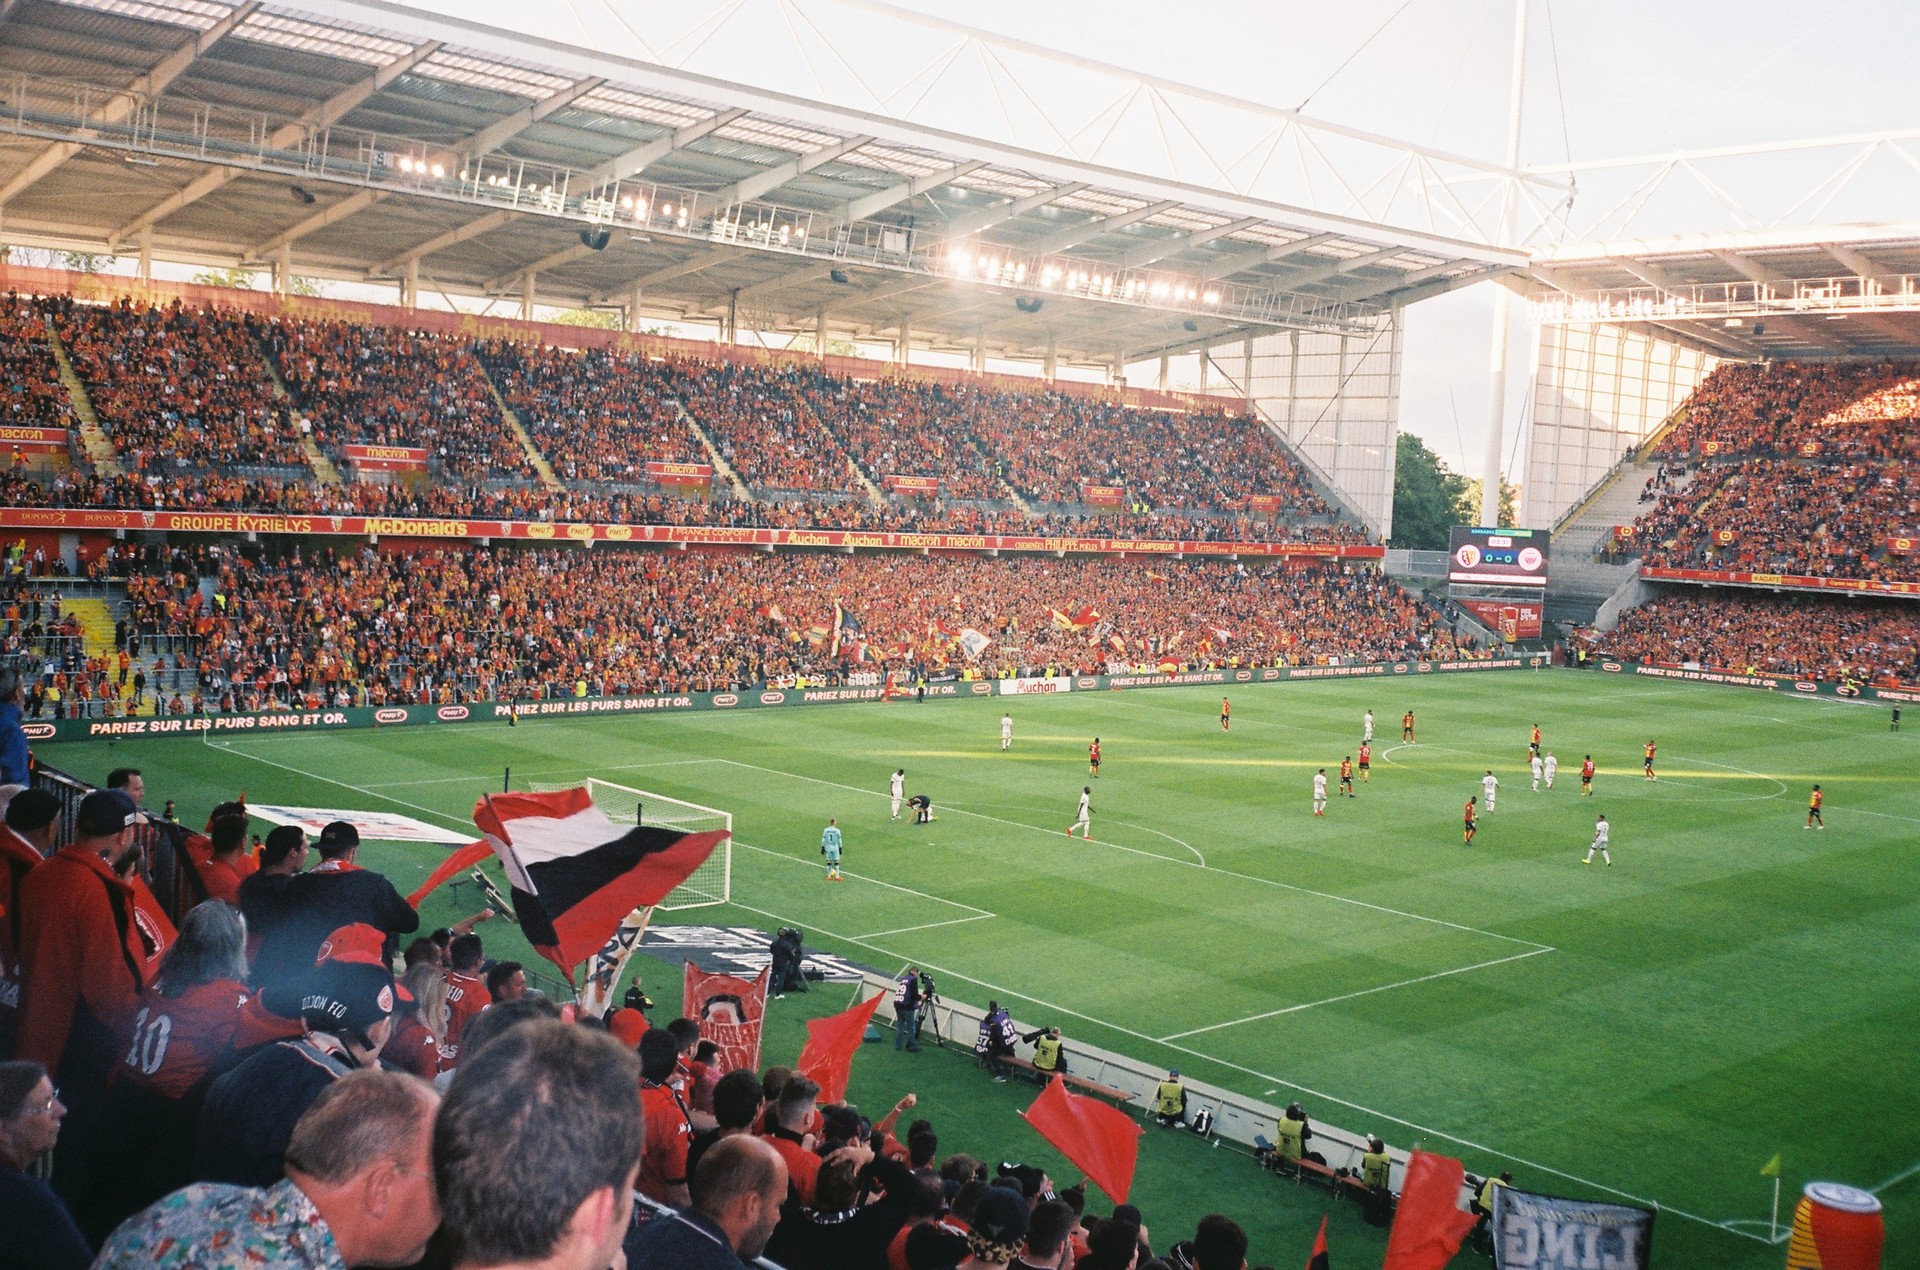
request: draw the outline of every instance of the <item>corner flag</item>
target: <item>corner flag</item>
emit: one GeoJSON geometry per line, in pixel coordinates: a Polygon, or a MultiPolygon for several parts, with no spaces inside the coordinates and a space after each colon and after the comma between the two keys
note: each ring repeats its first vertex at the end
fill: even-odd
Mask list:
{"type": "Polygon", "coordinates": [[[1777,1153],[1760,1169],[1760,1176],[1779,1177],[1781,1173],[1782,1157],[1781,1153],[1777,1153]]]}

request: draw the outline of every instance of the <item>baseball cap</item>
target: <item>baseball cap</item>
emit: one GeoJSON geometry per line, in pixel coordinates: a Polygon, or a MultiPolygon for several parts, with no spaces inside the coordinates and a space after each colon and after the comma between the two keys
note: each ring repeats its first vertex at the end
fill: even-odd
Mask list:
{"type": "Polygon", "coordinates": [[[378,929],[362,922],[335,929],[320,945],[314,967],[303,983],[299,1011],[309,1026],[329,1033],[343,1028],[366,1029],[394,1012],[399,1001],[394,980],[383,956],[384,937],[378,929]]]}
{"type": "Polygon", "coordinates": [[[360,836],[356,827],[353,823],[343,820],[336,820],[324,826],[319,837],[319,846],[324,855],[329,849],[340,850],[356,847],[360,841],[360,836]]]}
{"type": "Polygon", "coordinates": [[[28,788],[14,795],[7,806],[5,821],[10,828],[26,831],[33,831],[44,827],[58,816],[60,808],[58,799],[50,792],[38,789],[28,788]]]}
{"type": "Polygon", "coordinates": [[[107,837],[118,833],[139,821],[138,810],[132,799],[121,790],[103,790],[88,794],[81,802],[76,823],[78,833],[83,837],[107,837]]]}
{"type": "Polygon", "coordinates": [[[1017,1250],[1025,1238],[1029,1217],[1028,1206],[1023,1196],[1016,1190],[996,1186],[990,1188],[981,1198],[970,1223],[970,1232],[995,1247],[1010,1247],[1017,1250]]]}

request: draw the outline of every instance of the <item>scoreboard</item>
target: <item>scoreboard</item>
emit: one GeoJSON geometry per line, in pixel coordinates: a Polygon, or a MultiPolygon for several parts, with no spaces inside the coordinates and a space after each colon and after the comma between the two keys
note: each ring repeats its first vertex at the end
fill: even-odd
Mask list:
{"type": "Polygon", "coordinates": [[[1456,526],[1451,528],[1448,578],[1449,584],[1530,588],[1544,590],[1547,582],[1549,535],[1547,531],[1456,526]]]}

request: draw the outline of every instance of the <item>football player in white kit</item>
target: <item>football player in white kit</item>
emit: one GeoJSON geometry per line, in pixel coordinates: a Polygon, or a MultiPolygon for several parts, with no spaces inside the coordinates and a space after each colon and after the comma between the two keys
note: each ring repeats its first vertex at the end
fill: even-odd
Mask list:
{"type": "Polygon", "coordinates": [[[1611,864],[1610,854],[1608,850],[1610,827],[1604,815],[1600,815],[1597,821],[1592,842],[1582,863],[1590,865],[1596,850],[1602,856],[1608,868],[1611,864]]]}
{"type": "Polygon", "coordinates": [[[1543,767],[1545,788],[1551,791],[1557,771],[1557,757],[1549,750],[1543,761],[1543,767]]]}
{"type": "Polygon", "coordinates": [[[1531,787],[1533,792],[1538,792],[1540,788],[1544,770],[1544,763],[1542,757],[1536,752],[1530,757],[1531,787]]]}
{"type": "Polygon", "coordinates": [[[1326,771],[1323,767],[1315,775],[1312,782],[1313,798],[1313,815],[1323,817],[1327,801],[1327,778],[1326,771]]]}
{"type": "Polygon", "coordinates": [[[891,818],[896,821],[899,819],[900,810],[904,797],[904,768],[895,772],[890,779],[890,790],[891,818]]]}
{"type": "Polygon", "coordinates": [[[1077,820],[1067,829],[1067,836],[1072,837],[1076,828],[1084,830],[1083,836],[1090,841],[1090,824],[1091,814],[1090,797],[1090,786],[1086,786],[1080,797],[1077,810],[1077,820]]]}
{"type": "Polygon", "coordinates": [[[1498,780],[1489,769],[1482,780],[1484,809],[1488,814],[1494,813],[1498,784],[1498,780]]]}
{"type": "Polygon", "coordinates": [[[1363,723],[1363,741],[1370,743],[1373,738],[1373,728],[1374,718],[1373,713],[1370,709],[1365,712],[1363,723]]]}
{"type": "Polygon", "coordinates": [[[1009,713],[1003,715],[1000,726],[1001,747],[1003,751],[1009,751],[1013,734],[1013,722],[1009,713]]]}

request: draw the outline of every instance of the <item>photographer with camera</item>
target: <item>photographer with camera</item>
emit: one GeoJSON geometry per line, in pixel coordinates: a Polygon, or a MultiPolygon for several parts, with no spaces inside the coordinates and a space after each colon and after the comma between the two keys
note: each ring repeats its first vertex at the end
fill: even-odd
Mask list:
{"type": "Polygon", "coordinates": [[[1022,1041],[1034,1046],[1032,1062],[1043,1083],[1054,1075],[1068,1073],[1067,1058],[1061,1040],[1061,1032],[1057,1026],[1035,1030],[1022,1036],[1022,1041]]]}
{"type": "Polygon", "coordinates": [[[895,1017],[895,1049],[913,1053],[921,1052],[918,1042],[919,1012],[925,1000],[921,987],[921,977],[916,966],[909,965],[897,982],[893,1005],[895,1017]]]}
{"type": "Polygon", "coordinates": [[[769,989],[776,1000],[789,991],[803,993],[809,991],[802,969],[804,959],[803,936],[797,928],[788,927],[779,929],[770,944],[771,966],[769,989]]]}
{"type": "Polygon", "coordinates": [[[981,1062],[990,1069],[995,1083],[1007,1083],[1009,1068],[1004,1060],[1013,1054],[1017,1034],[1008,1012],[995,1001],[990,1001],[987,1014],[981,1021],[974,1050],[981,1062]]]}

